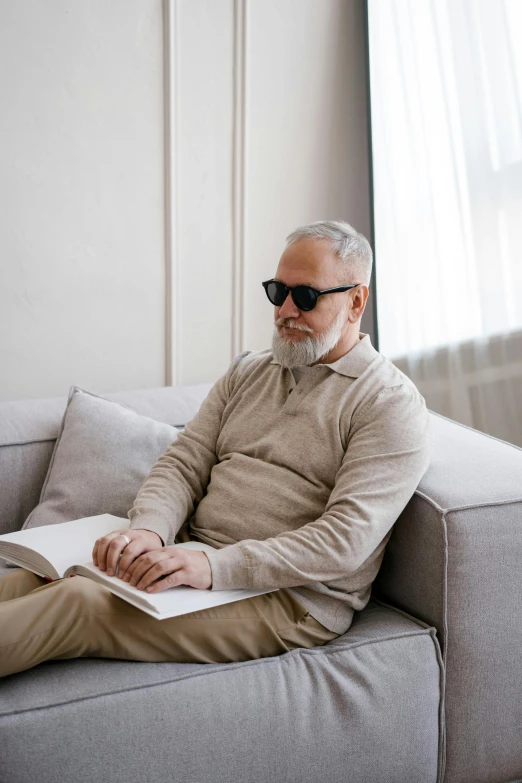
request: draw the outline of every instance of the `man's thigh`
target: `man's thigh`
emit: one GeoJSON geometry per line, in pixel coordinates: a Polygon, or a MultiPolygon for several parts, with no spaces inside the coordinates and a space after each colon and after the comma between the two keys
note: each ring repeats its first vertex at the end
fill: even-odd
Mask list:
{"type": "Polygon", "coordinates": [[[22,669],[45,660],[81,657],[103,657],[142,661],[200,662],[209,663],[241,661],[279,655],[298,647],[313,647],[337,636],[321,626],[298,600],[284,589],[162,620],[158,620],[116,596],[100,584],[80,575],[39,586],[20,598],[0,604],[5,628],[10,629],[10,651],[15,658],[23,656],[22,669]]]}
{"type": "Polygon", "coordinates": [[[104,620],[92,623],[93,644],[90,655],[128,658],[136,660],[216,663],[248,660],[279,655],[299,647],[313,647],[337,637],[316,621],[296,598],[284,589],[162,620],[158,620],[128,604],[105,589],[91,582],[88,586],[84,585],[88,593],[96,593],[98,599],[102,590],[104,620]]]}
{"type": "Polygon", "coordinates": [[[154,662],[191,662],[212,663],[235,662],[276,656],[298,647],[314,647],[338,636],[318,623],[300,602],[284,589],[163,620],[158,620],[124,601],[96,582],[81,576],[46,583],[26,571],[4,577],[12,583],[0,602],[0,626],[3,632],[0,653],[0,677],[30,668],[44,661],[88,657],[95,657],[154,662]]]}

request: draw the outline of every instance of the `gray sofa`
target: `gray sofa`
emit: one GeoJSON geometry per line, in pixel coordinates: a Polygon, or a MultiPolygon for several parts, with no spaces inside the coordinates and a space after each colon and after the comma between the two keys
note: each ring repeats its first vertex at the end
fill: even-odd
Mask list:
{"type": "MultiPolygon", "coordinates": [[[[169,783],[509,783],[522,780],[522,450],[431,413],[435,440],[432,463],[394,528],[368,605],[356,615],[349,632],[320,648],[295,650],[281,656],[231,664],[147,663],[100,659],[52,661],[0,680],[0,783],[99,783],[112,780],[169,783]]],[[[0,533],[19,529],[39,498],[67,398],[0,403],[0,533]]],[[[194,415],[211,385],[171,387],[102,395],[160,421],[180,426],[194,415]]]]}

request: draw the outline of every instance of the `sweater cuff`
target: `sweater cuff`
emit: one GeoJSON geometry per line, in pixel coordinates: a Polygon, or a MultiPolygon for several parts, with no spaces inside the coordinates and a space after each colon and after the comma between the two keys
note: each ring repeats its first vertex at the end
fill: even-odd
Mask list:
{"type": "Polygon", "coordinates": [[[129,529],[144,529],[156,533],[162,540],[162,546],[166,546],[168,541],[169,531],[169,524],[157,515],[144,513],[134,517],[130,524],[129,529]]]}
{"type": "Polygon", "coordinates": [[[242,549],[240,543],[235,543],[215,550],[211,552],[205,551],[210,564],[212,575],[212,584],[210,590],[215,591],[229,589],[247,589],[251,588],[251,574],[245,554],[242,549]]]}

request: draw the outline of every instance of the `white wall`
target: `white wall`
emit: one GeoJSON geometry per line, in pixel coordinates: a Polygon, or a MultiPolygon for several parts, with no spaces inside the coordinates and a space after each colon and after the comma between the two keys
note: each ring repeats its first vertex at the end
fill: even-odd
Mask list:
{"type": "MultiPolygon", "coordinates": [[[[369,236],[368,168],[362,0],[95,0],[83,3],[54,0],[0,4],[0,238],[0,400],[66,395],[72,383],[99,393],[174,383],[214,382],[240,350],[270,347],[273,312],[260,283],[273,275],[287,235],[295,226],[310,220],[341,217],[369,236]]],[[[372,333],[370,300],[361,330],[372,333]]]]}
{"type": "Polygon", "coordinates": [[[69,0],[24,1],[0,3],[0,393],[2,400],[66,395],[72,383],[97,391],[160,385],[164,382],[164,332],[162,130],[162,39],[161,6],[157,0],[91,0],[72,4],[69,0]]]}

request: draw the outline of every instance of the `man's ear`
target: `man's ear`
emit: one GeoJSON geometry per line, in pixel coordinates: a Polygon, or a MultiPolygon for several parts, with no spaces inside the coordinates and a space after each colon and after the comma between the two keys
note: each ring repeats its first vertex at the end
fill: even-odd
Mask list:
{"type": "Polygon", "coordinates": [[[361,318],[365,308],[365,305],[369,295],[369,291],[368,286],[364,285],[363,287],[362,285],[357,287],[356,292],[354,296],[353,301],[352,313],[357,315],[356,321],[361,318]]]}

